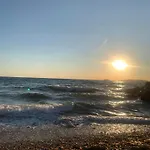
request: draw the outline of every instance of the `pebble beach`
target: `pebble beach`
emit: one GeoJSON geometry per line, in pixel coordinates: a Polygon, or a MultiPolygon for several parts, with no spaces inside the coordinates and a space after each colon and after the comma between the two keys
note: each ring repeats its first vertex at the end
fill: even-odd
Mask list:
{"type": "Polygon", "coordinates": [[[75,128],[70,128],[54,126],[32,127],[27,127],[1,128],[0,133],[1,138],[0,139],[0,149],[3,150],[29,150],[27,149],[34,150],[49,150],[53,149],[58,150],[73,150],[77,149],[84,150],[104,150],[115,149],[113,150],[120,149],[124,149],[128,150],[129,149],[133,150],[140,149],[150,149],[150,125],[135,125],[113,124],[102,124],[104,125],[99,125],[87,126],[75,128]]]}

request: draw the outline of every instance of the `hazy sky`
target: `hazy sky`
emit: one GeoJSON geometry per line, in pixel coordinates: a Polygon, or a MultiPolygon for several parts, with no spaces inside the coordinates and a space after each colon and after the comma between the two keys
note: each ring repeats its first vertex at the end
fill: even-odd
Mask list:
{"type": "Polygon", "coordinates": [[[0,75],[5,76],[18,76],[68,78],[113,79],[150,79],[150,69],[149,71],[150,60],[150,0],[0,0],[0,75]],[[115,59],[123,59],[130,65],[139,67],[130,67],[121,72],[116,70],[109,65],[102,62],[112,62],[115,59]]]}

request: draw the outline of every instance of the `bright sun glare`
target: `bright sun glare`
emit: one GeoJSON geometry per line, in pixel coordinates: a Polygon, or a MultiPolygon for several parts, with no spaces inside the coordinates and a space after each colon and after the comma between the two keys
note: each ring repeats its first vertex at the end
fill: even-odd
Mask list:
{"type": "Polygon", "coordinates": [[[115,69],[120,70],[125,70],[126,69],[128,65],[125,61],[121,60],[116,60],[112,62],[112,65],[115,69]]]}

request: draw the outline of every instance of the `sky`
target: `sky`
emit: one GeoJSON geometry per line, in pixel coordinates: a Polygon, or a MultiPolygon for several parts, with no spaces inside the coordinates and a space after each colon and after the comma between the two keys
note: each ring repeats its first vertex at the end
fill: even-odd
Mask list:
{"type": "Polygon", "coordinates": [[[150,24],[150,1],[148,0],[97,0],[12,0],[0,0],[0,76],[14,76],[35,77],[58,78],[92,79],[109,79],[116,80],[131,79],[150,80],[150,67],[149,69],[150,61],[150,28],[149,30],[150,24]],[[128,63],[130,67],[123,71],[115,70],[110,64],[104,62],[111,62],[116,59],[123,59],[128,63]]]}

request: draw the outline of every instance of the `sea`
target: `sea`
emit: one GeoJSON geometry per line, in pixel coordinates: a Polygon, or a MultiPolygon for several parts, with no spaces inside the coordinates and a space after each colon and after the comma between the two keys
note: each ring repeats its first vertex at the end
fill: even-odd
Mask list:
{"type": "Polygon", "coordinates": [[[141,101],[139,97],[129,96],[127,91],[136,87],[142,87],[146,81],[127,80],[123,81],[97,80],[84,80],[62,79],[31,78],[11,77],[0,77],[0,125],[3,126],[31,126],[31,127],[43,125],[53,125],[67,127],[78,127],[86,125],[99,124],[143,124],[150,124],[150,104],[145,102],[141,101]]]}

